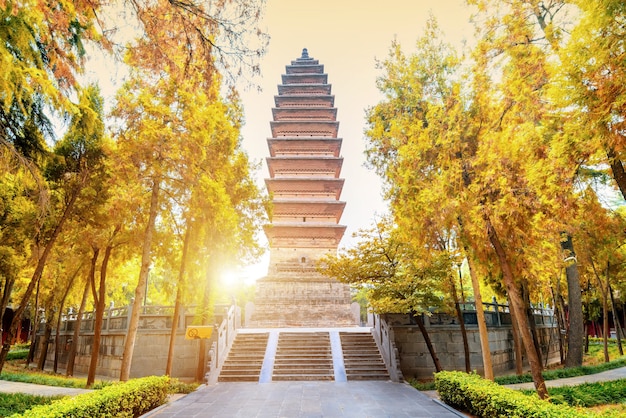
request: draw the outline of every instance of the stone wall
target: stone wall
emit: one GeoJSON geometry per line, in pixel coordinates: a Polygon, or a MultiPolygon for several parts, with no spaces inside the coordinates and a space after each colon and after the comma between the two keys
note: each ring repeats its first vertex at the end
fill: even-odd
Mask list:
{"type": "MultiPolygon", "coordinates": [[[[164,375],[169,345],[170,335],[166,330],[147,332],[141,329],[137,335],[130,375],[131,379],[151,375],[164,375]]],[[[107,332],[101,336],[96,374],[113,378],[119,378],[125,338],[125,334],[114,334],[107,332]]],[[[184,332],[177,332],[175,354],[171,376],[183,379],[194,378],[198,363],[199,340],[185,340],[184,332]]],[[[76,374],[87,374],[90,361],[93,343],[93,332],[80,335],[74,369],[76,374]]],[[[59,368],[64,370],[67,365],[69,347],[72,336],[62,333],[60,337],[59,368]]],[[[54,340],[49,346],[45,368],[52,368],[54,360],[54,340]]],[[[36,356],[38,357],[41,351],[43,340],[38,337],[36,356]]]]}
{"type": "MultiPolygon", "coordinates": [[[[384,318],[393,330],[393,337],[400,359],[400,368],[405,379],[431,380],[435,367],[423,337],[417,325],[412,324],[408,315],[385,315],[384,318]]],[[[446,370],[465,370],[465,363],[462,336],[458,324],[454,323],[454,317],[447,317],[451,320],[445,325],[432,325],[425,316],[427,329],[435,351],[440,361],[442,368],[446,370]]],[[[515,358],[511,324],[488,326],[490,349],[492,356],[492,362],[495,376],[509,373],[515,370],[515,358]]],[[[540,324],[536,325],[544,366],[560,362],[558,328],[551,324],[540,324]]],[[[482,375],[484,374],[480,339],[477,325],[467,323],[466,328],[469,347],[471,369],[482,375]]],[[[543,322],[542,318],[535,322],[543,322]]],[[[526,368],[527,362],[523,361],[526,368]]]]}
{"type": "MultiPolygon", "coordinates": [[[[164,375],[169,347],[173,307],[146,307],[141,316],[131,365],[130,378],[152,375],[164,375]]],[[[128,307],[106,310],[101,337],[96,375],[119,378],[125,338],[127,330],[128,307]]],[[[195,378],[198,367],[201,344],[199,340],[185,339],[185,329],[194,322],[193,312],[181,313],[177,330],[172,372],[172,377],[188,380],[195,378]]],[[[93,312],[84,313],[81,326],[74,369],[76,374],[87,374],[93,347],[93,312]]],[[[66,369],[70,345],[76,320],[75,316],[68,316],[62,321],[59,344],[58,368],[62,370],[66,369]]],[[[54,331],[48,347],[45,368],[50,369],[54,364],[54,331]]],[[[35,358],[41,356],[43,345],[43,323],[37,335],[35,358]]],[[[215,309],[215,322],[219,324],[229,313],[221,306],[215,309]]],[[[216,339],[218,333],[214,332],[211,342],[216,339]]],[[[205,344],[206,348],[212,344],[205,344]]]]}

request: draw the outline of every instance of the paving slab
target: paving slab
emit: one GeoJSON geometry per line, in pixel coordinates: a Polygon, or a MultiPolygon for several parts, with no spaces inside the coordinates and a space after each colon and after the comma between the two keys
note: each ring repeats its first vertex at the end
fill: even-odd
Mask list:
{"type": "Polygon", "coordinates": [[[388,381],[369,381],[331,382],[319,381],[297,382],[264,383],[248,382],[221,382],[214,385],[203,385],[192,393],[148,413],[144,417],[158,418],[183,417],[187,418],[196,417],[296,418],[341,417],[376,418],[401,418],[428,418],[432,417],[451,418],[466,416],[426,396],[405,383],[396,383],[388,381]]]}

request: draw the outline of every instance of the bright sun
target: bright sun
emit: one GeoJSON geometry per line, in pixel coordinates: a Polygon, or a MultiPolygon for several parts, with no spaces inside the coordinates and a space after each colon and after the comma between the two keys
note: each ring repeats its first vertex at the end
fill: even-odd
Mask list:
{"type": "Polygon", "coordinates": [[[222,273],[221,278],[222,285],[229,288],[245,285],[250,285],[256,282],[256,280],[267,275],[268,267],[268,263],[266,260],[262,260],[258,263],[249,265],[237,270],[228,270],[222,273]]]}

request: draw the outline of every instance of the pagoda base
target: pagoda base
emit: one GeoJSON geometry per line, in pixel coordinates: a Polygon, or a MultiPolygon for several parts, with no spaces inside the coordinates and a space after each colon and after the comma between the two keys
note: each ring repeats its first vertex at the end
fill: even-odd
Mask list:
{"type": "Polygon", "coordinates": [[[351,299],[349,286],[327,278],[313,277],[308,280],[302,278],[294,279],[266,277],[257,281],[256,299],[252,314],[246,313],[247,320],[245,326],[249,328],[318,327],[344,327],[357,326],[358,323],[351,310],[351,299]]]}

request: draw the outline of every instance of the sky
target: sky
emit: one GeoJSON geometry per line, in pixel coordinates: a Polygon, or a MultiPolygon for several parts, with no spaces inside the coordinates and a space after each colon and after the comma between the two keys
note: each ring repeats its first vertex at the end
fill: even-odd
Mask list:
{"type": "MultiPolygon", "coordinates": [[[[386,58],[393,39],[397,39],[407,54],[415,51],[415,42],[423,33],[430,12],[435,16],[448,42],[460,49],[464,40],[471,40],[473,33],[470,17],[471,11],[462,0],[383,0],[268,0],[261,26],[271,37],[267,51],[261,62],[261,77],[256,79],[262,91],[240,89],[246,123],[242,130],[243,146],[253,161],[263,163],[257,175],[258,185],[264,189],[263,179],[269,176],[265,159],[269,154],[266,139],[271,136],[270,126],[271,112],[285,66],[300,56],[303,48],[307,48],[310,56],[324,65],[338,111],[339,137],[343,139],[341,155],[344,159],[341,175],[345,182],[341,197],[346,205],[340,224],[348,226],[339,249],[355,244],[352,233],[372,225],[376,217],[386,212],[387,206],[382,197],[381,181],[374,172],[364,167],[365,132],[366,126],[365,110],[379,102],[383,97],[376,87],[376,78],[382,74],[376,67],[376,61],[386,58]]],[[[246,269],[242,275],[249,281],[266,275],[270,252],[260,262],[246,269]]]]}

